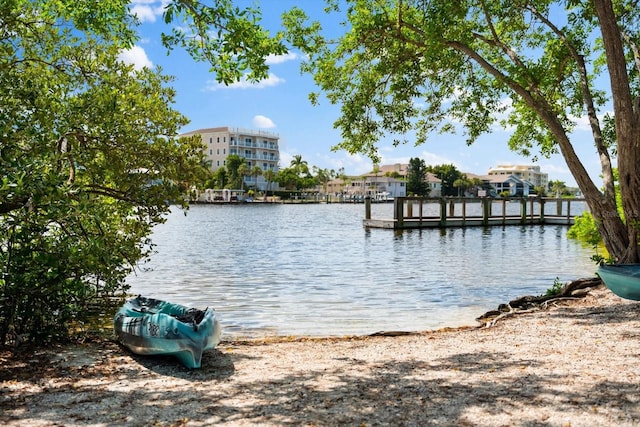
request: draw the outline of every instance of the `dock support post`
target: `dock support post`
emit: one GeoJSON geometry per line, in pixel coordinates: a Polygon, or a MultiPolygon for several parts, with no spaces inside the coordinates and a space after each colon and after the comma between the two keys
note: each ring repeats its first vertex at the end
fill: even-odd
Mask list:
{"type": "Polygon", "coordinates": [[[491,201],[488,197],[486,197],[482,199],[482,207],[483,221],[483,225],[486,226],[489,224],[490,211],[491,201]]]}
{"type": "Polygon", "coordinates": [[[545,200],[541,197],[538,198],[540,205],[540,221],[543,225],[545,222],[545,214],[544,210],[545,204],[545,200]]]}
{"type": "Polygon", "coordinates": [[[403,210],[404,204],[405,199],[401,197],[398,197],[394,198],[394,218],[396,226],[396,228],[403,228],[403,224],[404,214],[403,210]]]}
{"type": "Polygon", "coordinates": [[[526,199],[522,198],[521,201],[521,224],[524,225],[526,224],[527,210],[527,208],[526,199]]]}
{"type": "Polygon", "coordinates": [[[446,227],[447,223],[447,211],[446,200],[444,197],[440,199],[440,226],[442,227],[446,227]]]}
{"type": "Polygon", "coordinates": [[[531,223],[533,224],[534,220],[534,202],[533,198],[529,198],[530,212],[531,223]]]}
{"type": "Polygon", "coordinates": [[[466,200],[464,197],[462,200],[462,224],[463,226],[466,225],[466,200]]]}
{"type": "Polygon", "coordinates": [[[365,199],[365,218],[366,220],[370,220],[371,218],[371,200],[370,196],[366,196],[365,199]]]}

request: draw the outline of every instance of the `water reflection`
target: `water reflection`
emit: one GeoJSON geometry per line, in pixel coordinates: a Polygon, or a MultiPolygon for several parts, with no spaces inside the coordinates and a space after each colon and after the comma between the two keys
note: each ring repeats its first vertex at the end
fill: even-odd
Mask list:
{"type": "MultiPolygon", "coordinates": [[[[242,336],[277,335],[333,335],[366,334],[381,330],[420,330],[474,323],[475,317],[510,299],[527,294],[541,294],[551,287],[556,277],[563,281],[593,275],[595,267],[589,260],[591,251],[566,238],[566,226],[550,226],[432,229],[397,231],[376,229],[366,230],[362,227],[364,205],[256,205],[245,206],[193,206],[186,217],[179,211],[173,212],[166,223],[158,227],[153,236],[158,251],[144,270],[129,278],[133,292],[194,306],[214,306],[220,315],[226,335],[242,336]]],[[[392,217],[392,204],[372,205],[373,217],[392,217]]]]}

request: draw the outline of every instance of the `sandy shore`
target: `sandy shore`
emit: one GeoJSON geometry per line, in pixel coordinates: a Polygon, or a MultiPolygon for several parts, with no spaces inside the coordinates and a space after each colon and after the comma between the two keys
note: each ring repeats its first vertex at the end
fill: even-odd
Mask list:
{"type": "Polygon", "coordinates": [[[510,317],[489,328],[471,328],[392,337],[284,340],[267,342],[223,342],[216,350],[206,353],[200,370],[187,370],[170,358],[139,357],[129,353],[112,341],[47,349],[26,358],[0,354],[0,424],[12,426],[200,426],[207,425],[236,426],[255,425],[302,426],[423,426],[427,425],[490,426],[640,426],[640,303],[622,300],[600,286],[580,301],[561,301],[547,309],[510,317]]]}

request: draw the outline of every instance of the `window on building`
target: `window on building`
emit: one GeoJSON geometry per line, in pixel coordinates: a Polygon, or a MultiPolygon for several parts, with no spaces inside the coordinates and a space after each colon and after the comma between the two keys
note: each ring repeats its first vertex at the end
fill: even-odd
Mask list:
{"type": "Polygon", "coordinates": [[[209,140],[209,144],[212,144],[212,137],[210,137],[209,140]]]}
{"type": "Polygon", "coordinates": [[[209,150],[209,155],[212,155],[212,149],[209,150]]]}
{"type": "Polygon", "coordinates": [[[217,138],[217,143],[221,142],[220,141],[220,139],[218,136],[217,138]]]}

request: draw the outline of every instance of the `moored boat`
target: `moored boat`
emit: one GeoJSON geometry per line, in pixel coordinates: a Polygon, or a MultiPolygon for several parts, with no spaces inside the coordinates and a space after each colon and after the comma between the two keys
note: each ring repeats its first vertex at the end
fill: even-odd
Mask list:
{"type": "Polygon", "coordinates": [[[607,288],[617,295],[623,298],[633,300],[640,301],[640,264],[601,264],[597,271],[598,276],[601,278],[607,288]]]}
{"type": "Polygon", "coordinates": [[[139,296],[125,302],[114,317],[114,329],[117,339],[134,353],[144,355],[173,355],[185,366],[189,368],[200,368],[203,351],[213,349],[220,341],[221,333],[221,326],[215,315],[215,310],[209,307],[204,310],[191,308],[161,300],[139,296]]]}

